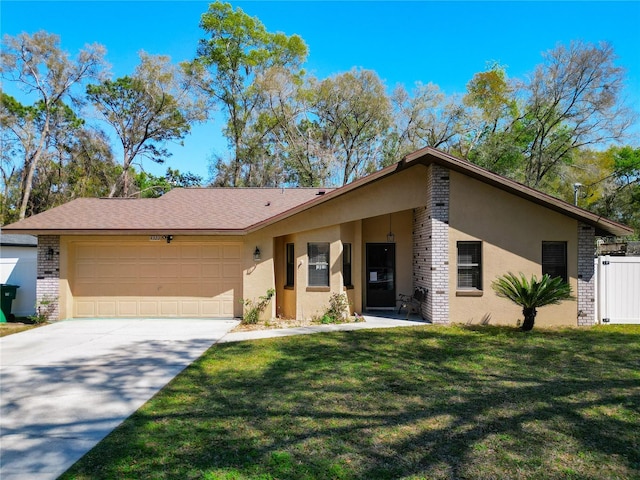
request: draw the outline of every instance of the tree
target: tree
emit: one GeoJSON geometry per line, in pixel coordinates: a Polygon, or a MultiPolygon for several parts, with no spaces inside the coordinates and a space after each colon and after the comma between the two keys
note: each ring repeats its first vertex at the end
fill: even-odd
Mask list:
{"type": "Polygon", "coordinates": [[[333,158],[323,145],[322,130],[313,109],[314,89],[298,75],[285,68],[273,67],[256,77],[256,87],[264,94],[265,102],[258,119],[256,133],[261,132],[260,140],[268,151],[266,155],[274,159],[274,163],[281,168],[280,177],[283,183],[298,186],[316,187],[326,185],[330,179],[333,158]]]}
{"type": "MultiPolygon", "coordinates": [[[[33,215],[58,204],[54,198],[61,198],[64,188],[61,184],[62,173],[71,145],[84,129],[84,121],[76,116],[73,110],[61,102],[47,112],[42,102],[38,101],[32,106],[25,106],[9,95],[2,93],[0,97],[0,129],[13,139],[9,153],[13,158],[4,163],[3,170],[11,169],[19,179],[15,186],[13,196],[22,199],[27,186],[26,182],[29,181],[29,196],[25,209],[25,214],[33,215]],[[41,140],[37,133],[42,130],[42,124],[48,120],[52,127],[30,178],[28,164],[22,163],[21,168],[17,168],[12,160],[19,157],[28,158],[29,152],[34,152],[37,147],[33,144],[41,140]]],[[[14,217],[8,210],[5,214],[14,217]]],[[[19,215],[19,206],[16,211],[19,215]]]]}
{"type": "Polygon", "coordinates": [[[578,149],[593,145],[602,145],[623,139],[626,131],[633,121],[633,115],[623,103],[621,97],[625,76],[624,69],[615,65],[616,57],[612,46],[604,42],[597,45],[573,41],[568,47],[560,46],[544,54],[545,62],[537,67],[528,83],[523,84],[524,104],[520,120],[530,138],[525,149],[524,181],[527,185],[537,188],[543,187],[543,179],[555,172],[561,163],[571,163],[574,152],[578,149]]]}
{"type": "Polygon", "coordinates": [[[530,139],[522,124],[514,82],[508,79],[505,68],[495,62],[485,71],[477,73],[467,85],[467,92],[463,99],[463,104],[467,107],[466,124],[463,128],[456,153],[465,157],[470,161],[496,173],[520,180],[522,180],[521,172],[525,159],[525,152],[530,139]]]}
{"type": "Polygon", "coordinates": [[[68,54],[60,49],[60,40],[58,36],[41,31],[31,35],[24,33],[14,37],[6,35],[3,39],[4,44],[0,58],[0,70],[3,79],[14,82],[29,96],[35,96],[33,107],[24,107],[18,102],[7,102],[7,98],[3,96],[2,116],[3,120],[3,128],[17,120],[20,126],[9,130],[19,139],[23,159],[19,214],[20,219],[25,217],[33,186],[35,173],[47,150],[58,126],[57,121],[65,118],[61,113],[71,103],[79,100],[72,91],[74,87],[88,79],[99,78],[104,66],[104,48],[96,44],[81,50],[75,60],[69,59],[68,54]],[[19,119],[11,118],[17,111],[22,115],[19,119]]]}
{"type": "Polygon", "coordinates": [[[324,149],[331,155],[333,164],[337,174],[341,174],[341,178],[336,178],[336,183],[343,185],[377,169],[382,161],[383,139],[391,124],[391,105],[384,86],[376,73],[370,70],[355,69],[317,83],[314,88],[313,112],[317,118],[324,149]]]}
{"type": "Polygon", "coordinates": [[[546,273],[539,281],[534,274],[529,281],[521,272],[519,277],[511,273],[498,278],[492,283],[492,287],[499,297],[506,298],[523,308],[524,321],[521,327],[523,331],[529,331],[533,329],[536,315],[537,315],[537,309],[547,305],[557,304],[564,300],[571,298],[571,286],[560,277],[552,278],[546,273]]]}
{"type": "Polygon", "coordinates": [[[0,194],[0,225],[4,225],[12,222],[18,219],[16,206],[19,201],[19,193],[17,189],[19,172],[13,160],[16,154],[17,144],[17,139],[13,136],[4,128],[0,128],[0,175],[2,178],[2,191],[0,194]]]}
{"type": "Polygon", "coordinates": [[[109,125],[114,129],[122,147],[122,173],[118,179],[111,187],[108,197],[131,195],[131,185],[129,171],[135,161],[145,157],[160,164],[171,154],[164,146],[165,142],[183,139],[190,130],[192,123],[206,119],[205,105],[191,94],[191,88],[179,69],[171,65],[169,58],[165,56],[154,56],[140,52],[140,63],[132,76],[121,77],[114,81],[108,80],[96,85],[88,85],[87,96],[109,125]]]}
{"type": "Polygon", "coordinates": [[[198,187],[202,185],[202,178],[189,172],[182,174],[178,169],[167,168],[166,174],[162,177],[158,177],[142,171],[133,175],[135,183],[138,189],[137,195],[143,198],[155,198],[163,195],[174,188],[181,188],[198,187]]]}
{"type": "Polygon", "coordinates": [[[65,148],[68,158],[65,168],[66,201],[81,197],[103,197],[108,196],[112,185],[119,175],[118,166],[115,160],[109,140],[103,131],[93,128],[84,128],[77,132],[72,143],[65,148]]]}
{"type": "Polygon", "coordinates": [[[235,11],[229,3],[216,2],[209,5],[209,10],[202,15],[200,26],[209,37],[200,40],[196,59],[185,65],[185,69],[195,80],[201,89],[220,105],[227,121],[224,133],[232,152],[229,160],[219,158],[217,167],[224,184],[236,187],[247,183],[246,171],[263,152],[255,141],[256,123],[265,100],[263,94],[254,84],[256,76],[273,67],[280,67],[294,71],[300,68],[307,56],[307,46],[298,35],[287,36],[282,33],[270,33],[258,19],[248,16],[238,7],[235,11]]]}
{"type": "Polygon", "coordinates": [[[388,163],[396,162],[403,156],[421,148],[428,146],[446,151],[450,151],[454,145],[458,143],[455,139],[461,134],[466,114],[465,109],[455,97],[447,97],[437,85],[431,83],[427,84],[417,83],[411,95],[401,86],[396,88],[391,99],[394,106],[394,126],[391,138],[396,146],[387,150],[388,163]]]}
{"type": "Polygon", "coordinates": [[[602,184],[602,194],[588,207],[596,212],[603,215],[634,227],[636,231],[636,236],[640,234],[640,148],[634,148],[630,146],[613,147],[604,152],[599,152],[600,157],[604,159],[609,170],[607,175],[602,177],[597,181],[586,185],[588,191],[602,184]]]}

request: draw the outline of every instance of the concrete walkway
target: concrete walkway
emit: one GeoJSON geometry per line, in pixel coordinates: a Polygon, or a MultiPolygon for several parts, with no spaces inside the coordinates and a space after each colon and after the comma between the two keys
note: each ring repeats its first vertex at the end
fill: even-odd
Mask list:
{"type": "Polygon", "coordinates": [[[269,330],[261,330],[229,333],[221,339],[218,343],[225,343],[268,338],[281,337],[305,334],[310,334],[322,332],[343,331],[350,331],[364,329],[387,328],[425,325],[426,322],[419,320],[406,320],[406,316],[401,316],[390,313],[386,316],[382,316],[364,315],[365,322],[341,324],[316,325],[312,326],[269,330]]]}
{"type": "Polygon", "coordinates": [[[275,330],[227,333],[239,323],[235,320],[150,319],[146,320],[70,320],[0,338],[0,479],[5,480],[47,480],[57,478],[125,419],[133,413],[213,344],[332,331],[424,325],[423,321],[408,321],[401,319],[366,315],[365,322],[337,325],[326,325],[275,330]]]}

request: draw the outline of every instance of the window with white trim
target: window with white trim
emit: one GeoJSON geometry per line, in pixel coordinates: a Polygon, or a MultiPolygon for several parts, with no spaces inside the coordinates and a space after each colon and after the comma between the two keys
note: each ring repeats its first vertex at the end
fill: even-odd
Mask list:
{"type": "Polygon", "coordinates": [[[308,286],[317,287],[329,287],[329,254],[330,252],[329,243],[308,243],[308,286]]]}
{"type": "Polygon", "coordinates": [[[482,242],[478,241],[459,241],[457,244],[457,290],[482,290],[482,267],[481,258],[482,242]]]}

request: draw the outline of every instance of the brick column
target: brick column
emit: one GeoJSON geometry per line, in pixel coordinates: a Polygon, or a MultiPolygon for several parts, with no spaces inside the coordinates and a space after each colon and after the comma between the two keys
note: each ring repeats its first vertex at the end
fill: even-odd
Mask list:
{"type": "Polygon", "coordinates": [[[36,303],[36,314],[40,314],[46,316],[48,320],[54,321],[59,319],[59,294],[60,264],[60,236],[46,236],[42,235],[38,237],[37,262],[36,303]]]}
{"type": "MultiPolygon", "coordinates": [[[[413,289],[419,288],[426,289],[430,289],[430,264],[431,260],[430,253],[430,241],[427,230],[430,220],[428,206],[415,208],[413,211],[413,289]]],[[[424,310],[422,314],[426,319],[426,305],[422,305],[424,310]]]]}
{"type": "Polygon", "coordinates": [[[593,227],[580,223],[578,225],[578,278],[577,282],[578,312],[578,319],[577,321],[579,326],[590,326],[596,324],[595,299],[596,292],[595,277],[595,269],[594,260],[596,248],[595,239],[595,230],[593,227]]]}
{"type": "Polygon", "coordinates": [[[428,289],[427,302],[423,306],[422,316],[434,323],[449,323],[449,237],[448,233],[449,211],[449,171],[438,165],[433,165],[428,168],[427,179],[426,206],[414,209],[413,247],[414,251],[414,270],[413,274],[414,288],[420,287],[428,289]]]}

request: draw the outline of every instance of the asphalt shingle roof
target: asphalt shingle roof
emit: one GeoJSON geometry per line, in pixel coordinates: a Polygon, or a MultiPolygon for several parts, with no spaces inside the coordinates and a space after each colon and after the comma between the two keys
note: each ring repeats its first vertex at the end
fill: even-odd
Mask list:
{"type": "Polygon", "coordinates": [[[242,230],[314,199],[328,189],[306,188],[285,189],[277,188],[192,188],[172,190],[162,197],[149,199],[101,198],[80,198],[32,217],[27,218],[20,222],[21,229],[73,231],[84,230],[130,230],[134,231],[157,230],[242,230]]]}

